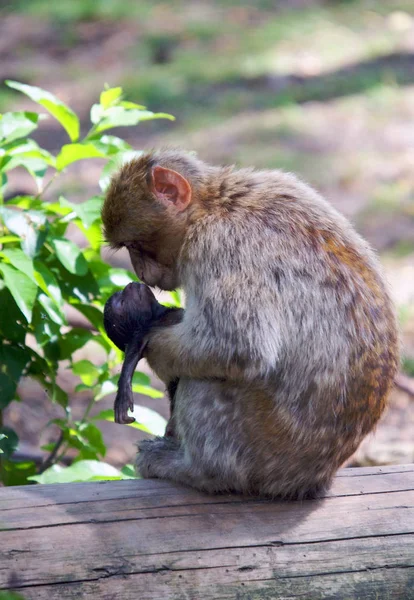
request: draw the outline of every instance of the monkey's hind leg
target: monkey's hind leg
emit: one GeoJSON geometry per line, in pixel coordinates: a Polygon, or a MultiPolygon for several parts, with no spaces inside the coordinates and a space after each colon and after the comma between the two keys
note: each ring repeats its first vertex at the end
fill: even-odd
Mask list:
{"type": "Polygon", "coordinates": [[[180,444],[176,439],[169,437],[158,437],[153,440],[146,440],[140,443],[136,463],[137,472],[144,478],[155,478],[166,479],[190,486],[209,493],[217,493],[229,491],[220,479],[213,476],[208,476],[200,471],[192,462],[187,460],[185,454],[184,450],[180,444]]]}

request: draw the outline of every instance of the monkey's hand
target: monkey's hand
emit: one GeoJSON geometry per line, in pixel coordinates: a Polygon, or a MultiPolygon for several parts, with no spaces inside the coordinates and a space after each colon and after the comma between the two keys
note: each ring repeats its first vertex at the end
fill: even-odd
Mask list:
{"type": "Polygon", "coordinates": [[[166,327],[153,327],[148,334],[147,341],[144,351],[144,355],[152,369],[162,381],[168,385],[172,381],[182,377],[200,379],[221,379],[243,381],[244,376],[244,366],[241,362],[227,360],[226,356],[220,356],[218,352],[212,351],[208,353],[203,349],[202,344],[198,343],[193,331],[184,320],[180,322],[166,327]]]}

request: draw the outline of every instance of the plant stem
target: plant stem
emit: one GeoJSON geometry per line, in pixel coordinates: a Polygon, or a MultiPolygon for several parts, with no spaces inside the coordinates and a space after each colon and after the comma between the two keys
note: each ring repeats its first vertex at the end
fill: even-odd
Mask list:
{"type": "Polygon", "coordinates": [[[40,190],[36,195],[35,198],[35,200],[39,199],[47,190],[61,173],[59,172],[61,171],[56,171],[54,174],[45,186],[45,187],[40,190]]]}
{"type": "MultiPolygon", "coordinates": [[[[4,481],[4,475],[3,477],[4,468],[4,464],[3,460],[4,456],[3,454],[0,454],[0,482],[4,481]]],[[[4,427],[3,426],[3,412],[4,411],[0,410],[0,428],[4,427]]]]}
{"type": "Polygon", "coordinates": [[[95,394],[93,394],[92,397],[88,403],[83,416],[81,420],[81,423],[84,423],[86,420],[88,416],[91,409],[95,402],[95,394]]]}
{"type": "Polygon", "coordinates": [[[96,124],[94,124],[85,136],[83,140],[84,142],[87,141],[94,135],[99,124],[99,122],[96,124]]]}
{"type": "Polygon", "coordinates": [[[64,435],[62,429],[59,436],[59,437],[55,444],[53,449],[49,455],[41,465],[38,472],[41,474],[47,469],[51,466],[57,462],[56,458],[64,440],[64,435]]]}
{"type": "Polygon", "coordinates": [[[63,446],[63,450],[57,458],[55,462],[56,463],[60,462],[65,456],[68,449],[68,444],[66,444],[63,446]]]}

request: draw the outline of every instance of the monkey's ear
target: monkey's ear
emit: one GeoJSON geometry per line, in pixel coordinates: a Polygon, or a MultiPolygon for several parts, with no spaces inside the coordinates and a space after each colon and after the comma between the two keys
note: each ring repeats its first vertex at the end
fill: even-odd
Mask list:
{"type": "Polygon", "coordinates": [[[153,191],[157,198],[166,206],[173,204],[179,212],[184,211],[190,203],[192,194],[190,183],[179,173],[173,170],[159,166],[155,166],[152,172],[153,191]]]}

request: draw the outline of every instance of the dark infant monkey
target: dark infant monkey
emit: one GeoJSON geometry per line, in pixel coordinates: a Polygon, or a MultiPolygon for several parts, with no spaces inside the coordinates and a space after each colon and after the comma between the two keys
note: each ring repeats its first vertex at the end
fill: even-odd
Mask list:
{"type": "Polygon", "coordinates": [[[149,328],[142,351],[155,373],[167,384],[179,380],[175,395],[175,435],[141,443],[136,464],[142,476],[171,479],[210,492],[234,491],[272,497],[304,498],[320,494],[330,483],[338,467],[353,454],[364,437],[375,427],[386,405],[398,363],[398,344],[395,314],[375,255],[346,219],[314,191],[290,173],[211,166],[184,152],[170,150],[145,154],[122,167],[112,180],[102,210],[105,236],[113,248],[127,247],[137,276],[146,284],[168,290],[181,286],[186,294],[186,309],[180,323],[149,328]]]}
{"type": "MultiPolygon", "coordinates": [[[[148,286],[134,282],[127,285],[122,292],[117,292],[111,296],[105,304],[104,313],[104,325],[107,335],[117,347],[125,353],[125,357],[120,376],[117,393],[114,405],[115,422],[125,424],[131,423],[136,420],[128,414],[128,410],[133,411],[132,377],[137,364],[142,357],[145,346],[145,337],[153,326],[165,326],[177,323],[182,319],[183,309],[169,308],[164,306],[159,303],[148,286]]],[[[173,436],[173,419],[174,397],[179,380],[168,382],[168,393],[170,398],[171,412],[171,417],[167,426],[166,435],[173,436]]]]}

